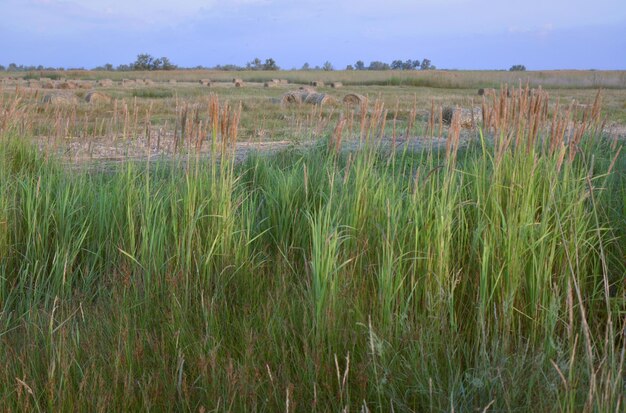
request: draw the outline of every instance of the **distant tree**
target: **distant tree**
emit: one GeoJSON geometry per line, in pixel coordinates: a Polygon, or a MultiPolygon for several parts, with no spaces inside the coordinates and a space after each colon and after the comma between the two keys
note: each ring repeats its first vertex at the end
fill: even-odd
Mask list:
{"type": "Polygon", "coordinates": [[[10,63],[8,66],[7,71],[16,71],[18,70],[18,66],[14,63],[10,63]]]}
{"type": "Polygon", "coordinates": [[[402,63],[402,69],[405,70],[415,70],[419,68],[421,63],[418,59],[414,60],[409,59],[402,63]]]}
{"type": "Polygon", "coordinates": [[[172,64],[172,63],[169,58],[165,57],[163,57],[160,59],[162,63],[161,69],[164,70],[174,70],[178,67],[176,65],[172,64]]]}
{"type": "Polygon", "coordinates": [[[349,64],[350,65],[347,65],[345,70],[349,71],[353,71],[354,69],[354,67],[353,66],[349,64]]]}
{"type": "Polygon", "coordinates": [[[421,63],[420,68],[422,70],[431,70],[432,68],[431,61],[428,59],[423,59],[421,63]]]}
{"type": "MultiPolygon", "coordinates": [[[[231,64],[228,64],[224,65],[218,65],[214,67],[215,70],[228,71],[238,71],[243,70],[246,68],[237,65],[231,64]]],[[[197,69],[205,69],[201,67],[200,67],[197,69]]]]}
{"type": "Polygon", "coordinates": [[[117,66],[116,70],[119,71],[129,71],[134,69],[132,65],[122,64],[121,64],[117,66]]]}
{"type": "Polygon", "coordinates": [[[368,69],[369,70],[374,70],[378,71],[383,70],[389,70],[390,68],[389,64],[379,61],[372,61],[369,66],[368,69]]]}
{"type": "Polygon", "coordinates": [[[310,70],[310,66],[308,62],[306,62],[302,65],[301,70],[306,71],[310,70]]]}
{"type": "Polygon", "coordinates": [[[404,69],[402,60],[394,60],[391,64],[391,69],[396,70],[400,70],[404,69]]]}
{"type": "Polygon", "coordinates": [[[526,67],[524,65],[518,64],[519,65],[514,65],[508,70],[511,71],[526,71],[526,67]]]}
{"type": "Polygon", "coordinates": [[[161,70],[162,66],[162,60],[159,58],[154,58],[150,64],[150,70],[161,70]]]}
{"type": "Polygon", "coordinates": [[[326,61],[323,65],[322,69],[325,71],[332,71],[335,69],[330,61],[326,61]]]}
{"type": "Polygon", "coordinates": [[[358,70],[365,70],[365,65],[363,61],[362,60],[358,60],[355,64],[355,69],[358,70]]]}
{"type": "Polygon", "coordinates": [[[250,63],[249,61],[246,65],[246,68],[252,70],[261,70],[263,67],[261,59],[257,58],[254,58],[250,63]]]}
{"type": "Polygon", "coordinates": [[[266,70],[270,70],[272,71],[279,70],[279,68],[274,59],[270,58],[266,59],[264,64],[263,65],[263,69],[266,70]]]}
{"type": "Polygon", "coordinates": [[[143,53],[138,55],[136,60],[131,65],[132,69],[135,70],[139,71],[152,70],[152,67],[154,59],[152,56],[146,53],[143,53]]]}
{"type": "Polygon", "coordinates": [[[6,70],[5,66],[1,65],[0,66],[0,71],[5,71],[6,70]]]}

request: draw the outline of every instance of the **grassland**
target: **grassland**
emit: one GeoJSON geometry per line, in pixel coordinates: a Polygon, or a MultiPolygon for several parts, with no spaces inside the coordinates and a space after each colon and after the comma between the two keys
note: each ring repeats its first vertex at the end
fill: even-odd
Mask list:
{"type": "MultiPolygon", "coordinates": [[[[210,97],[197,85],[102,89],[118,100],[102,105],[41,105],[41,90],[5,91],[0,108],[0,368],[0,405],[7,411],[473,411],[620,412],[624,408],[626,229],[626,160],[619,137],[607,134],[602,103],[593,91],[575,90],[587,98],[585,106],[557,105],[554,96],[523,89],[485,101],[478,129],[462,130],[458,111],[448,126],[434,120],[435,103],[467,102],[470,91],[449,89],[430,99],[420,87],[380,86],[380,97],[361,107],[282,107],[267,102],[284,90],[218,87],[210,97]],[[135,140],[147,147],[141,160],[127,159],[101,171],[77,165],[71,144],[81,140],[125,148],[135,140]],[[249,129],[281,130],[294,143],[278,153],[235,157],[241,139],[258,139],[249,129]],[[169,123],[175,147],[165,156],[152,157],[153,140],[169,123]],[[398,145],[402,139],[422,141],[421,151],[398,145]],[[175,97],[157,96],[155,90],[174,90],[175,97]],[[144,88],[153,94],[131,96],[144,88]]],[[[604,91],[619,99],[622,89],[604,91]]]]}

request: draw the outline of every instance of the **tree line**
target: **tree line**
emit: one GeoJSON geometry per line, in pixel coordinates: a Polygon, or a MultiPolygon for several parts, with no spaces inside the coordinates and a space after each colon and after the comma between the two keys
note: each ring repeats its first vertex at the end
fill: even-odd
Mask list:
{"type": "MultiPolygon", "coordinates": [[[[108,63],[91,69],[98,71],[143,71],[192,70],[217,70],[228,71],[259,70],[272,71],[281,69],[273,58],[261,59],[257,57],[248,62],[243,66],[233,64],[219,65],[208,67],[199,65],[194,67],[180,67],[172,63],[168,57],[162,57],[158,58],[146,53],[138,54],[136,61],[126,64],[115,65],[108,63]]],[[[345,70],[373,70],[377,71],[392,70],[435,70],[436,66],[432,64],[431,60],[426,58],[422,59],[394,60],[392,62],[372,61],[366,66],[365,62],[360,60],[346,66],[345,70]]],[[[0,71],[21,72],[40,71],[86,70],[82,67],[73,68],[34,66],[27,66],[11,63],[6,67],[0,64],[0,71]]],[[[308,63],[304,63],[300,69],[304,71],[315,70],[331,71],[336,69],[330,61],[326,61],[322,66],[312,66],[308,63]]],[[[525,71],[526,67],[520,64],[511,66],[510,71],[525,71]]]]}

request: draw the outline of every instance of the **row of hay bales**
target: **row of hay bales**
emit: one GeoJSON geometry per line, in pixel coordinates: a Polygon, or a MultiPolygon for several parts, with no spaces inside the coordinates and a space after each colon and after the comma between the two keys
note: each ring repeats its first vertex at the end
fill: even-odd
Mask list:
{"type": "Polygon", "coordinates": [[[30,88],[39,89],[89,89],[93,88],[94,84],[89,81],[82,81],[68,80],[54,81],[50,79],[41,79],[39,80],[28,80],[26,85],[30,88]]]}
{"type": "MultiPolygon", "coordinates": [[[[79,101],[77,96],[73,94],[69,93],[48,93],[43,96],[41,101],[45,104],[75,104],[79,101]]],[[[85,95],[84,100],[86,102],[93,105],[107,104],[111,102],[112,98],[102,92],[94,91],[92,90],[85,95]]]]}
{"type": "Polygon", "coordinates": [[[91,89],[95,87],[111,87],[115,84],[111,79],[105,79],[96,81],[82,80],[68,80],[64,79],[58,80],[54,80],[47,78],[41,78],[38,80],[30,80],[26,81],[25,86],[36,89],[58,89],[62,90],[83,89],[91,89]]]}
{"type": "MultiPolygon", "coordinates": [[[[283,95],[280,101],[281,105],[303,104],[322,105],[333,104],[337,104],[338,102],[336,98],[328,94],[317,92],[313,87],[303,86],[297,90],[289,91],[283,95]]],[[[344,96],[342,100],[343,103],[349,105],[360,105],[368,100],[366,97],[362,95],[354,93],[351,93],[344,96]]]]}
{"type": "MultiPolygon", "coordinates": [[[[310,86],[317,87],[323,87],[325,86],[325,82],[320,80],[315,80],[310,82],[310,86]]],[[[328,85],[332,88],[342,88],[343,86],[342,82],[334,81],[336,82],[332,82],[328,85]]]]}
{"type": "Polygon", "coordinates": [[[325,85],[326,84],[322,81],[316,80],[310,82],[310,85],[314,87],[324,87],[325,85]]]}
{"type": "MultiPolygon", "coordinates": [[[[500,92],[493,88],[481,88],[477,90],[479,96],[492,97],[496,97],[500,96],[500,92]]],[[[526,89],[510,88],[506,88],[506,97],[515,97],[521,94],[526,93],[526,89]]],[[[529,96],[540,96],[544,97],[547,95],[540,85],[537,89],[533,88],[528,90],[529,96]]]]}

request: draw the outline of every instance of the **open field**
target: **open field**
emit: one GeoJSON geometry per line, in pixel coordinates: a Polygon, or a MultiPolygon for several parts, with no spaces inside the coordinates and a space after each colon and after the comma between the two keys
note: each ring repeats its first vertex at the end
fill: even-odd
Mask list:
{"type": "Polygon", "coordinates": [[[503,411],[622,412],[625,404],[626,310],[626,154],[622,148],[626,121],[625,72],[510,73],[506,72],[359,73],[337,72],[179,72],[169,73],[64,73],[45,89],[38,79],[3,79],[0,95],[0,361],[0,405],[6,411],[186,411],[385,412],[503,411]],[[343,88],[316,87],[337,101],[314,104],[285,102],[283,95],[315,80],[343,82],[343,88]],[[516,81],[512,76],[526,76],[543,89],[516,85],[479,96],[476,90],[516,81]],[[368,97],[356,105],[341,102],[349,92],[368,97]],[[262,86],[273,77],[286,78],[292,83],[262,86]],[[93,90],[105,95],[97,103],[84,100],[93,90]],[[79,82],[74,90],[54,88],[73,79],[79,82]],[[120,81],[131,78],[152,80],[128,86],[120,81]],[[244,79],[243,87],[234,87],[232,77],[244,79]],[[115,83],[98,86],[95,81],[107,78],[115,83]]]}

